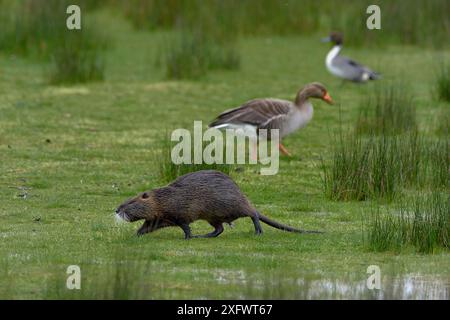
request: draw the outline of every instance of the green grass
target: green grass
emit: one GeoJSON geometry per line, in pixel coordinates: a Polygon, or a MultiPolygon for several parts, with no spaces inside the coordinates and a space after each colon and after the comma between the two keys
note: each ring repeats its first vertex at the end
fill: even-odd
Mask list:
{"type": "Polygon", "coordinates": [[[412,131],[407,134],[399,136],[373,135],[362,137],[353,133],[346,134],[340,133],[334,144],[331,163],[323,163],[323,184],[325,192],[330,199],[344,201],[355,200],[360,201],[370,199],[383,198],[390,201],[402,194],[405,189],[412,188],[424,188],[443,189],[448,188],[449,176],[449,153],[448,140],[440,138],[425,138],[422,133],[412,131]]]}
{"type": "Polygon", "coordinates": [[[215,36],[216,34],[206,27],[191,31],[187,31],[180,28],[177,34],[168,37],[162,55],[158,60],[160,64],[165,68],[166,75],[168,79],[195,79],[205,75],[208,71],[220,69],[227,70],[234,70],[239,68],[240,60],[239,54],[233,42],[221,43],[215,36]]]}
{"type": "Polygon", "coordinates": [[[450,212],[448,195],[445,196],[439,193],[434,193],[430,195],[417,197],[408,201],[403,201],[398,210],[391,212],[382,212],[380,208],[376,209],[369,221],[367,228],[367,232],[368,246],[374,251],[399,250],[405,247],[412,246],[420,253],[432,253],[440,247],[449,249],[450,245],[449,239],[450,229],[450,212]]]}
{"type": "Polygon", "coordinates": [[[449,144],[448,139],[442,138],[441,139],[437,139],[428,143],[426,147],[427,151],[427,156],[425,160],[428,166],[424,169],[428,171],[426,172],[431,179],[430,184],[436,188],[440,188],[444,189],[449,187],[449,180],[450,160],[449,153],[450,155],[449,144]]]}
{"type": "Polygon", "coordinates": [[[365,200],[376,197],[380,197],[392,199],[398,191],[398,163],[395,155],[398,145],[396,140],[384,137],[380,138],[373,136],[367,140],[349,135],[339,139],[336,143],[331,169],[324,165],[324,188],[326,193],[330,199],[347,201],[350,200],[365,200]]]}
{"type": "Polygon", "coordinates": [[[412,44],[424,46],[445,47],[448,43],[448,35],[450,28],[450,24],[447,13],[450,9],[449,1],[441,0],[413,0],[409,1],[371,0],[358,1],[342,0],[337,7],[334,0],[287,0],[283,1],[263,0],[230,0],[226,1],[212,0],[206,2],[201,0],[176,0],[168,2],[163,0],[139,0],[131,3],[127,1],[118,1],[119,7],[124,14],[137,28],[154,30],[159,29],[171,29],[182,21],[188,21],[192,26],[207,20],[215,21],[217,25],[222,25],[236,33],[244,35],[304,35],[318,32],[327,33],[331,30],[343,31],[349,44],[358,46],[367,45],[377,47],[392,43],[412,44]],[[366,9],[371,3],[379,6],[381,10],[381,28],[390,32],[368,30],[366,26],[366,9]]]}
{"type": "MultiPolygon", "coordinates": [[[[8,298],[89,297],[190,298],[285,298],[302,297],[302,282],[297,279],[327,280],[349,283],[353,287],[353,280],[364,283],[368,265],[379,265],[384,276],[406,278],[412,274],[448,283],[449,250],[439,247],[430,254],[418,254],[410,250],[378,252],[369,251],[362,238],[361,222],[371,214],[371,204],[366,201],[339,202],[328,199],[323,191],[321,162],[330,163],[333,157],[333,141],[342,128],[353,131],[360,103],[374,90],[373,84],[344,86],[324,69],[324,58],[328,49],[316,35],[247,37],[240,41],[241,68],[233,72],[216,70],[195,81],[166,81],[164,70],[153,64],[168,33],[136,30],[115,13],[102,12],[96,19],[111,36],[115,44],[105,53],[107,62],[103,81],[66,86],[50,86],[42,63],[0,51],[0,195],[2,203],[0,210],[0,298],[8,298]],[[238,220],[234,229],[227,228],[219,238],[184,241],[181,229],[167,228],[139,238],[135,236],[137,224],[114,224],[113,211],[126,198],[147,189],[162,186],[158,163],[153,156],[160,147],[162,134],[176,128],[192,129],[194,119],[208,123],[224,110],[256,97],[273,97],[293,99],[298,88],[311,81],[322,81],[342,109],[314,100],[315,117],[307,127],[285,139],[284,144],[295,156],[281,158],[279,174],[264,177],[251,168],[231,175],[260,212],[287,224],[306,229],[325,230],[321,235],[301,235],[282,232],[263,225],[265,234],[255,238],[250,219],[238,220]],[[79,264],[82,271],[82,293],[67,292],[64,288],[67,265],[79,264]],[[121,279],[135,283],[143,278],[146,285],[133,295],[121,279]],[[126,259],[137,277],[122,275],[117,269],[126,259]],[[253,284],[246,284],[247,274],[253,284]],[[125,257],[115,252],[127,252],[125,257]]],[[[373,66],[382,66],[383,79],[405,78],[414,93],[418,126],[434,129],[436,115],[450,106],[445,101],[435,102],[430,94],[434,76],[432,68],[434,51],[416,47],[387,45],[384,49],[346,49],[346,54],[373,66]],[[405,69],[403,61],[408,61],[413,67],[405,69]]],[[[200,221],[191,225],[195,234],[212,231],[207,223],[200,221]]],[[[434,131],[425,132],[427,138],[436,139],[434,131]]],[[[441,136],[442,143],[447,143],[448,136],[441,136]]],[[[406,186],[402,193],[415,191],[406,186]]],[[[324,297],[330,297],[331,292],[325,290],[324,297]]]]}
{"type": "Polygon", "coordinates": [[[354,200],[360,201],[370,199],[383,198],[390,201],[399,196],[408,188],[426,188],[443,189],[448,188],[449,170],[449,161],[448,138],[426,134],[425,130],[419,128],[417,117],[417,109],[413,98],[404,85],[388,83],[374,88],[372,96],[365,99],[359,107],[357,119],[355,123],[355,129],[347,133],[342,129],[333,140],[333,155],[331,163],[323,163],[323,183],[325,192],[330,199],[343,201],[354,200]]]}
{"type": "Polygon", "coordinates": [[[385,135],[400,134],[412,130],[417,130],[416,109],[414,103],[413,94],[403,86],[398,84],[389,84],[377,87],[372,95],[361,104],[359,117],[356,124],[356,132],[359,134],[368,134],[385,135]]]}
{"type": "Polygon", "coordinates": [[[65,3],[61,1],[56,1],[52,0],[48,1],[49,6],[43,5],[46,1],[38,0],[26,0],[21,2],[4,0],[0,2],[1,16],[0,22],[2,29],[2,33],[0,37],[0,49],[22,55],[33,55],[39,57],[49,57],[53,51],[54,47],[58,45],[59,39],[64,33],[63,27],[65,26],[65,14],[57,14],[57,12],[65,12],[65,3]]]}
{"type": "Polygon", "coordinates": [[[80,4],[82,19],[82,31],[78,30],[68,31],[66,27],[66,8],[73,2],[54,0],[26,0],[21,2],[13,1],[0,1],[0,28],[2,32],[0,36],[0,49],[10,53],[50,62],[50,66],[48,72],[49,82],[53,84],[68,83],[78,83],[102,80],[104,76],[105,61],[104,52],[108,42],[106,37],[99,32],[100,28],[90,21],[84,13],[90,8],[95,7],[94,2],[79,1],[75,3],[80,4]]]}
{"type": "Polygon", "coordinates": [[[50,82],[53,84],[78,83],[103,80],[104,76],[105,64],[104,52],[106,45],[105,40],[100,38],[92,33],[92,29],[88,27],[88,31],[65,33],[63,42],[60,47],[55,48],[51,56],[52,66],[50,72],[50,82]]]}
{"type": "MultiPolygon", "coordinates": [[[[202,159],[202,163],[194,163],[194,152],[191,153],[191,163],[187,163],[175,164],[172,160],[171,153],[172,155],[172,150],[176,143],[170,141],[170,136],[162,138],[160,143],[161,145],[160,149],[155,153],[154,158],[155,163],[158,163],[159,175],[162,183],[170,183],[178,177],[185,174],[201,170],[217,170],[231,176],[231,175],[237,167],[231,164],[221,164],[217,163],[207,164],[202,159]]],[[[203,143],[203,151],[207,143],[203,143]]]]}
{"type": "Polygon", "coordinates": [[[450,63],[446,62],[448,63],[441,63],[441,64],[436,75],[434,92],[436,93],[439,99],[445,101],[450,102],[450,63]]]}
{"type": "Polygon", "coordinates": [[[330,164],[323,163],[323,180],[325,192],[330,199],[343,201],[354,200],[360,201],[370,199],[383,198],[391,200],[400,195],[403,189],[407,187],[423,186],[427,183],[439,187],[444,186],[442,182],[442,170],[447,170],[448,164],[445,160],[446,148],[442,143],[432,141],[427,145],[423,137],[413,130],[406,135],[398,136],[383,135],[379,136],[373,134],[367,137],[362,137],[354,133],[345,134],[341,132],[335,141],[332,160],[330,164]]]}

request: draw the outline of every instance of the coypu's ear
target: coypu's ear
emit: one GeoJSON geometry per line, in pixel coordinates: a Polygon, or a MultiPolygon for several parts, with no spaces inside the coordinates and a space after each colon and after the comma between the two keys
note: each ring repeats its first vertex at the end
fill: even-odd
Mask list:
{"type": "Polygon", "coordinates": [[[144,192],[141,197],[143,198],[141,199],[147,199],[151,196],[150,195],[148,192],[144,192]]]}

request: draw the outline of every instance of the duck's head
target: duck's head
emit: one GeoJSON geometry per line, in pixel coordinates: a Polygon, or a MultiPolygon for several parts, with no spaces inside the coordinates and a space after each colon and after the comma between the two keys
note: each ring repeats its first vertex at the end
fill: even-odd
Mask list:
{"type": "Polygon", "coordinates": [[[327,37],[322,39],[323,42],[332,42],[336,45],[341,45],[343,42],[343,34],[340,32],[331,32],[329,36],[327,37]]]}
{"type": "Polygon", "coordinates": [[[309,98],[317,98],[322,100],[328,103],[329,104],[333,104],[333,101],[327,90],[324,85],[318,82],[314,82],[308,84],[299,91],[297,95],[296,102],[297,104],[301,104],[307,100],[309,98]]]}

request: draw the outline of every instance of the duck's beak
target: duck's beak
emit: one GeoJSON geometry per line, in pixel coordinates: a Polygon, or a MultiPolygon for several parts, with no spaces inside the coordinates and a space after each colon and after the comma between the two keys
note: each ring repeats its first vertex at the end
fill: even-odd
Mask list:
{"type": "Polygon", "coordinates": [[[331,40],[332,39],[328,36],[328,37],[323,38],[322,37],[321,42],[330,42],[331,40]]]}
{"type": "Polygon", "coordinates": [[[335,104],[334,103],[331,97],[328,92],[326,92],[322,99],[326,102],[331,105],[335,104]]]}

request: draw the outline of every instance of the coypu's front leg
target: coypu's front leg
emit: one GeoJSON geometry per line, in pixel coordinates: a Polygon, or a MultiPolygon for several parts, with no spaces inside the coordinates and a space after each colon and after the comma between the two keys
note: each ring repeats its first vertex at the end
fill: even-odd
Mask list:
{"type": "Polygon", "coordinates": [[[139,236],[146,234],[165,227],[171,226],[174,225],[170,223],[165,221],[155,220],[146,220],[140,228],[138,229],[137,234],[139,236]]]}
{"type": "Polygon", "coordinates": [[[140,236],[145,234],[149,232],[150,232],[150,222],[146,220],[146,222],[145,220],[143,224],[137,231],[137,235],[140,236]]]}

